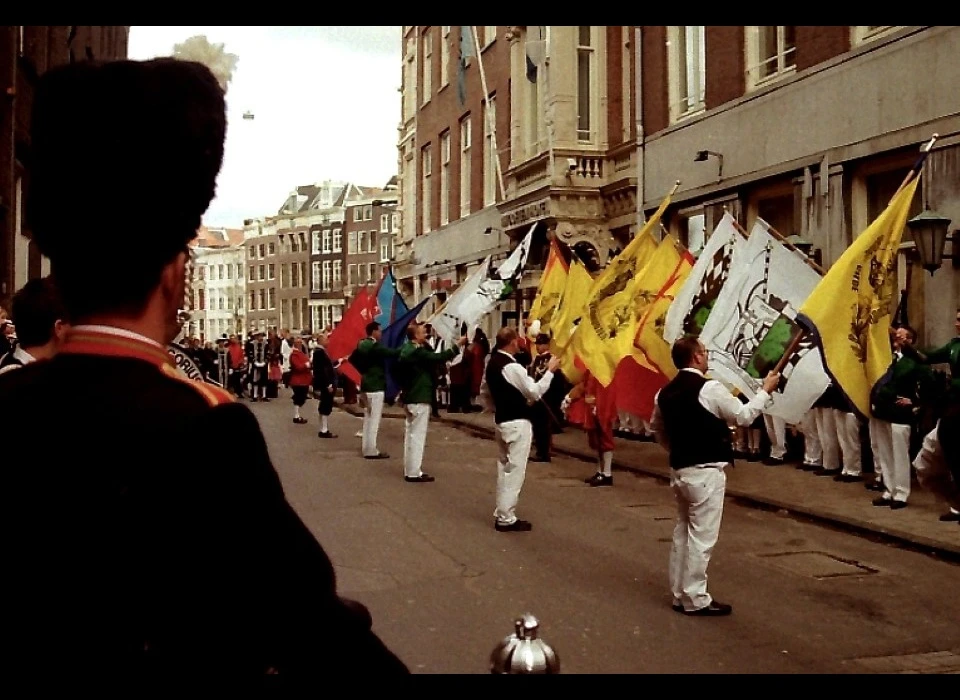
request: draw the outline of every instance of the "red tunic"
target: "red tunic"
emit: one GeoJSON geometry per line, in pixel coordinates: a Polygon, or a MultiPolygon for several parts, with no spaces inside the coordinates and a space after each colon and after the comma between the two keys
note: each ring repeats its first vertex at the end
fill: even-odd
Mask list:
{"type": "Polygon", "coordinates": [[[291,352],[290,359],[291,374],[289,382],[291,387],[302,386],[311,386],[313,377],[309,357],[301,350],[296,348],[291,352]]]}

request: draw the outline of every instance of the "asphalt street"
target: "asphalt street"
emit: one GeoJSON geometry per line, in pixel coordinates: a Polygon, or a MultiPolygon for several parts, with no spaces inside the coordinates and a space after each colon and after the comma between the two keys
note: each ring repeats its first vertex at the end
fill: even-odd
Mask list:
{"type": "Polygon", "coordinates": [[[727,499],[719,542],[709,569],[711,594],[735,608],[728,618],[692,618],[672,611],[666,571],[675,508],[668,484],[648,476],[616,472],[613,487],[589,488],[582,481],[594,472],[594,464],[559,455],[550,464],[530,463],[517,514],[535,524],[531,533],[498,533],[493,526],[496,474],[494,442],[469,431],[431,421],[423,469],[437,478],[435,483],[413,484],[402,480],[403,420],[383,418],[379,448],[392,456],[384,461],[365,460],[360,456],[359,419],[336,408],[330,424],[338,439],[319,440],[315,401],[306,404],[307,425],[294,425],[288,391],[278,400],[250,405],[260,422],[288,498],[329,554],[337,570],[339,591],[369,606],[377,633],[416,673],[451,674],[488,673],[490,651],[513,630],[514,617],[529,611],[540,619],[542,637],[559,653],[562,673],[748,673],[960,673],[960,606],[956,594],[959,565],[776,512],[745,506],[727,499]]]}

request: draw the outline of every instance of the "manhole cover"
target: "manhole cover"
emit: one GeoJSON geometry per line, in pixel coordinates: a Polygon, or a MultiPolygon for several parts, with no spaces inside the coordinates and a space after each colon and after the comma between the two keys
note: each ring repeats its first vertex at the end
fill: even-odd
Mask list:
{"type": "Polygon", "coordinates": [[[877,573],[878,570],[855,561],[818,551],[801,551],[755,555],[776,567],[799,575],[822,579],[849,576],[854,576],[877,573]]]}

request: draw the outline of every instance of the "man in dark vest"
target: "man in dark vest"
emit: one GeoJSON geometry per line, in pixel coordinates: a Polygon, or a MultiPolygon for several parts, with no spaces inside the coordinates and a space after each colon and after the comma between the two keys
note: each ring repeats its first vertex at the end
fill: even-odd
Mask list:
{"type": "Polygon", "coordinates": [[[495,414],[496,431],[495,436],[498,449],[498,473],[495,518],[495,529],[500,532],[530,531],[532,523],[517,518],[515,510],[523,484],[533,436],[532,425],[532,403],[540,400],[549,388],[560,363],[559,358],[551,357],[540,379],[535,382],[529,375],[526,368],[514,358],[518,352],[518,335],[515,329],[504,327],[497,332],[494,351],[488,360],[481,394],[495,414]]]}
{"type": "Polygon", "coordinates": [[[706,570],[719,533],[726,481],[725,468],[733,463],[732,436],[730,426],[746,427],[752,424],[770,400],[770,394],[777,386],[780,375],[771,371],[763,381],[762,388],[745,404],[732,395],[720,382],[705,377],[708,355],[704,346],[696,337],[688,336],[676,341],[672,348],[672,360],[679,371],[675,378],[658,392],[651,422],[658,442],[670,452],[671,483],[678,505],[678,518],[675,526],[669,564],[669,574],[674,610],[688,615],[707,616],[729,615],[733,607],[714,600],[708,592],[706,570]]]}

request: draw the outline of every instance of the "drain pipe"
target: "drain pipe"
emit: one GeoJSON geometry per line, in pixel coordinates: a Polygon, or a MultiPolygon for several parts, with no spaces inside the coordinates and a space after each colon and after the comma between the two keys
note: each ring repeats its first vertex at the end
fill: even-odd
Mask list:
{"type": "Polygon", "coordinates": [[[643,127],[643,101],[642,78],[642,27],[636,26],[634,30],[635,62],[635,94],[636,116],[636,142],[638,162],[637,185],[637,231],[641,230],[646,220],[643,204],[644,204],[645,184],[644,180],[645,166],[645,152],[644,145],[645,137],[643,127]]]}

